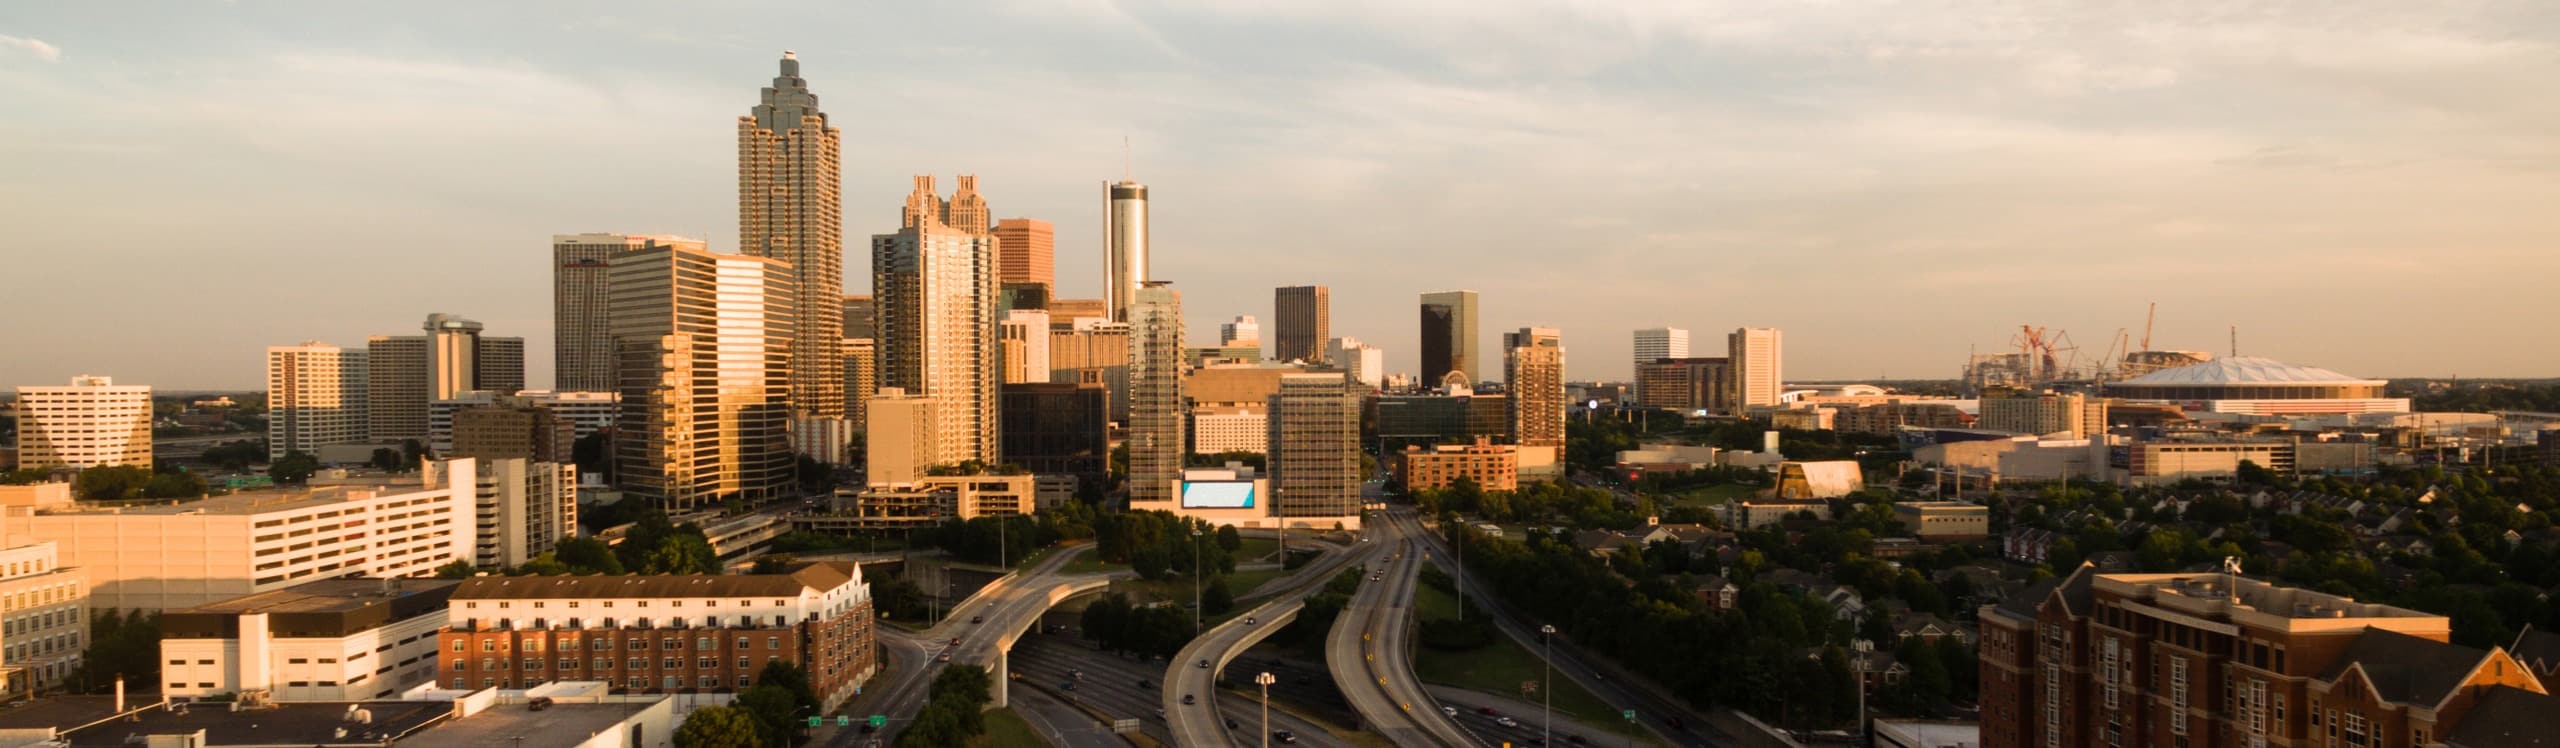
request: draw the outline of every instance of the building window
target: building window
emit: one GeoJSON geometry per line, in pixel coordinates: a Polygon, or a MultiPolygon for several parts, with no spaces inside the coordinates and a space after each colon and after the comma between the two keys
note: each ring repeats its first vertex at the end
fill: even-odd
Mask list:
{"type": "Polygon", "coordinates": [[[778,636],[769,636],[767,642],[769,650],[780,650],[780,640],[778,636]]]}
{"type": "Polygon", "coordinates": [[[674,690],[680,687],[680,679],[676,676],[668,675],[670,676],[664,676],[662,680],[664,688],[668,690],[674,690]]]}
{"type": "Polygon", "coordinates": [[[465,641],[458,639],[452,641],[450,648],[452,652],[465,652],[465,641]]]}
{"type": "Polygon", "coordinates": [[[480,642],[481,646],[481,651],[486,652],[494,652],[496,643],[494,639],[484,639],[480,642]]]}
{"type": "Polygon", "coordinates": [[[627,661],[628,669],[633,670],[640,670],[646,668],[646,662],[645,658],[637,657],[632,657],[627,661]]]}
{"type": "Polygon", "coordinates": [[[669,657],[664,659],[662,663],[663,669],[671,670],[678,669],[682,667],[680,658],[669,657]]]}

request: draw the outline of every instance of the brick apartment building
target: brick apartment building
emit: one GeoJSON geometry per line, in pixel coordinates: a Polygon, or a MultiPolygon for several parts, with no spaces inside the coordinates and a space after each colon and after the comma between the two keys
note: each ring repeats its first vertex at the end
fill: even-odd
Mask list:
{"type": "Polygon", "coordinates": [[[439,632],[439,684],[450,689],[525,688],[551,681],[603,681],[630,693],[723,693],[746,689],[769,661],[791,662],[805,668],[825,708],[837,707],[876,671],[875,623],[869,587],[854,564],[823,562],[801,565],[784,574],[479,577],[463,581],[451,597],[450,623],[439,632]]]}
{"type": "Polygon", "coordinates": [[[2045,582],[1981,612],[1980,672],[1982,744],[1988,748],[2085,746],[2399,748],[2548,745],[2560,702],[2535,674],[2505,648],[2482,650],[2448,643],[2450,620],[2439,616],[2221,573],[2100,574],[2086,564],[2068,577],[2045,582]]]}

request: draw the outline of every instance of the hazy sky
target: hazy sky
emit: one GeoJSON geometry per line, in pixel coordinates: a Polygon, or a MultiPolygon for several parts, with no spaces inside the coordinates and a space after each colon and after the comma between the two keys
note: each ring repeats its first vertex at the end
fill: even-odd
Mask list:
{"type": "Polygon", "coordinates": [[[843,136],[850,290],[868,288],[864,236],[893,228],[912,174],[976,174],[996,213],[1055,221],[1063,295],[1099,295],[1099,182],[1122,174],[1125,136],[1138,178],[1154,188],[1155,274],[1182,289],[1195,341],[1238,312],[1269,319],[1272,285],[1330,284],[1335,332],[1385,346],[1390,370],[1415,370],[1417,294],[1454,287],[1482,291],[1484,338],[1530,323],[1563,328],[1574,378],[1624,377],[1633,327],[1687,326],[1704,350],[1738,325],[1783,327],[1789,378],[1953,377],[1969,347],[2003,348],[2022,322],[2066,329],[2090,357],[2160,302],[2154,347],[2226,350],[2235,323],[2242,352],[2367,375],[2560,375],[2552,297],[2560,254],[2560,2],[2335,1],[2263,7],[2224,0],[2101,3],[1659,2],[1060,2],[736,3],[716,14],[687,3],[12,3],[0,6],[1,384],[53,383],[85,371],[168,388],[259,387],[264,345],[413,333],[429,311],[456,312],[527,340],[532,383],[551,380],[549,235],[585,231],[681,233],[735,248],[734,124],[792,48],[843,136]]]}

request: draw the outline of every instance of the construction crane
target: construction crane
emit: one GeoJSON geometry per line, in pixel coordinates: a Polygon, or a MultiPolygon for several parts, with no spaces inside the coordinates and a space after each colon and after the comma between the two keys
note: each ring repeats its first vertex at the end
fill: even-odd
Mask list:
{"type": "Polygon", "coordinates": [[[2151,345],[2153,325],[2156,320],[2157,301],[2149,303],[2149,309],[2147,313],[2144,334],[2141,341],[2140,351],[2151,351],[2151,345]]]}

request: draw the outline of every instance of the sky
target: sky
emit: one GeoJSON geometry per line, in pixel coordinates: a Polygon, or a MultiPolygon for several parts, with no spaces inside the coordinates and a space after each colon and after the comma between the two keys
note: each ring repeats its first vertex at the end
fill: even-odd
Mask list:
{"type": "Polygon", "coordinates": [[[1155,276],[1183,291],[1190,338],[1203,343],[1237,313],[1270,320],[1274,285],[1330,285],[1334,331],[1384,347],[1390,371],[1416,371],[1418,294],[1462,287],[1482,292],[1484,342],[1527,324],[1562,328],[1573,379],[1626,377],[1634,328],[1683,326],[1706,356],[1737,326],[1783,328],[1789,380],[1955,377],[1968,351],[2007,349],[2022,324],[2066,330],[2085,359],[2143,331],[2147,304],[2159,304],[2153,348],[2242,352],[2367,376],[2560,376],[2550,296],[2560,260],[2560,3],[2370,0],[2270,4],[2169,0],[2136,3],[1252,0],[867,3],[105,2],[0,4],[0,384],[52,384],[85,372],[174,390],[261,387],[264,346],[415,333],[428,312],[455,312],[527,341],[531,384],[551,381],[549,236],[574,232],[675,233],[735,248],[735,126],[790,48],[842,134],[849,291],[866,292],[865,236],[894,229],[912,175],[975,174],[995,213],[1055,222],[1061,296],[1100,295],[1100,182],[1129,174],[1152,187],[1155,276]]]}

